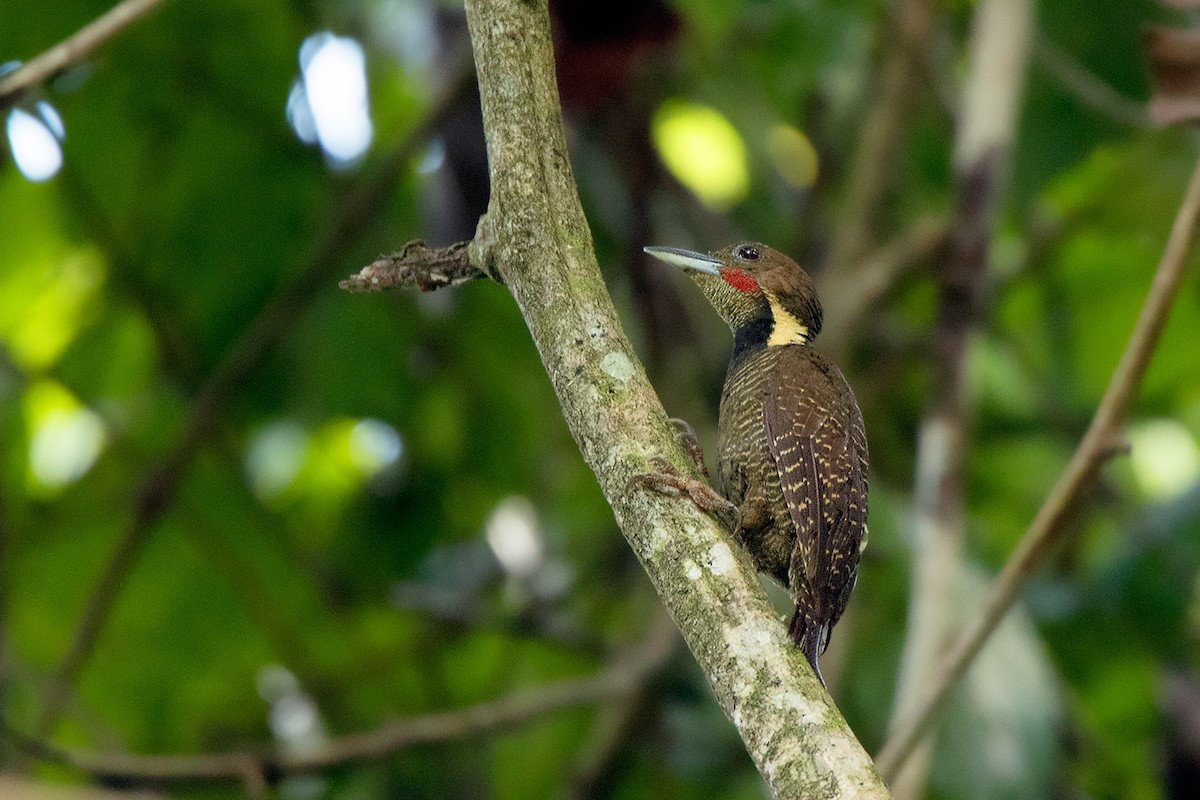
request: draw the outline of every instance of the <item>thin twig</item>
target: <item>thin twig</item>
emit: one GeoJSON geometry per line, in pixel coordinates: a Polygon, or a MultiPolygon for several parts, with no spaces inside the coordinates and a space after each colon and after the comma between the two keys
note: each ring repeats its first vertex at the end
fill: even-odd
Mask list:
{"type": "Polygon", "coordinates": [[[602,656],[608,648],[604,640],[587,630],[575,620],[550,610],[531,609],[517,615],[501,612],[481,602],[472,595],[456,594],[458,602],[447,603],[443,590],[416,582],[399,582],[393,585],[390,600],[392,606],[400,610],[418,613],[438,629],[454,628],[492,633],[515,639],[535,640],[553,644],[575,653],[602,656]]]}
{"type": "Polygon", "coordinates": [[[1117,445],[1132,399],[1139,388],[1178,291],[1200,211],[1200,166],[1198,162],[1172,228],[1168,242],[1133,332],[1092,421],[1070,461],[1016,549],[989,590],[983,608],[958,636],[922,707],[898,725],[875,761],[884,776],[894,776],[944,707],[950,695],[1021,592],[1026,582],[1068,530],[1064,523],[1084,489],[1092,483],[1103,464],[1119,450],[1117,445]]]}
{"type": "MultiPolygon", "coordinates": [[[[575,800],[585,800],[598,796],[600,787],[611,773],[622,753],[632,746],[636,736],[635,726],[658,696],[648,691],[644,683],[601,709],[588,736],[581,747],[567,784],[566,796],[575,800]]],[[[679,642],[674,623],[661,605],[656,603],[655,624],[669,633],[673,642],[679,642]]]]}
{"type": "Polygon", "coordinates": [[[338,263],[348,245],[364,233],[394,188],[396,180],[414,153],[430,136],[473,80],[473,69],[464,58],[463,65],[424,118],[359,186],[346,197],[329,225],[318,238],[306,266],[274,296],[247,327],[197,393],[184,426],[169,453],[148,474],[134,500],[132,518],[89,597],[68,649],[46,690],[42,713],[35,729],[39,737],[47,735],[60,716],[67,693],[90,658],[126,577],[155,525],[173,503],[179,485],[198,450],[222,417],[228,400],[247,375],[255,369],[310,303],[338,263]]]}
{"type": "Polygon", "coordinates": [[[1043,36],[1039,36],[1035,41],[1033,53],[1036,63],[1083,104],[1119,123],[1135,129],[1151,128],[1153,124],[1145,104],[1126,97],[1085,67],[1064,50],[1043,36]]]}
{"type": "Polygon", "coordinates": [[[250,619],[264,636],[275,655],[306,686],[314,686],[318,672],[303,633],[302,623],[288,612],[266,588],[267,584],[256,573],[253,566],[229,545],[228,541],[210,526],[201,524],[199,520],[191,519],[182,527],[185,535],[211,568],[214,580],[222,580],[233,590],[250,619]]]}
{"type": "Polygon", "coordinates": [[[607,704],[600,710],[592,727],[578,752],[578,756],[567,782],[564,796],[570,800],[590,800],[605,796],[624,755],[638,746],[645,732],[638,730],[639,724],[644,721],[648,708],[656,700],[645,693],[632,693],[617,703],[607,704]]]}
{"type": "Polygon", "coordinates": [[[916,91],[920,65],[933,28],[933,10],[931,0],[900,0],[894,19],[886,19],[887,27],[895,30],[896,35],[884,37],[888,48],[878,81],[879,93],[871,104],[859,138],[838,221],[833,234],[825,271],[833,283],[842,278],[873,245],[873,228],[875,217],[894,175],[895,156],[916,91]]]}
{"type": "Polygon", "coordinates": [[[445,248],[429,248],[421,239],[406,243],[397,253],[380,257],[349,278],[340,282],[338,287],[351,292],[371,292],[394,288],[419,288],[422,292],[456,286],[470,280],[489,277],[469,262],[467,243],[458,243],[445,248]]]}
{"type": "Polygon", "coordinates": [[[10,773],[0,773],[0,796],[6,800],[167,800],[162,794],[147,791],[131,792],[87,786],[66,786],[49,784],[43,779],[10,773]]]}
{"type": "Polygon", "coordinates": [[[40,54],[0,80],[0,107],[7,101],[86,56],[109,39],[162,3],[162,0],[125,0],[63,41],[40,54]]]}
{"type": "Polygon", "coordinates": [[[820,296],[829,313],[821,332],[821,349],[830,354],[844,353],[854,332],[861,330],[863,320],[876,305],[920,265],[925,262],[945,243],[950,231],[950,222],[945,215],[929,215],[915,220],[904,230],[863,258],[848,280],[831,280],[823,272],[819,279],[820,296]]]}
{"type": "Polygon", "coordinates": [[[670,618],[661,614],[641,643],[617,657],[607,668],[592,677],[560,681],[466,708],[400,719],[369,731],[330,739],[319,752],[301,755],[287,754],[267,745],[228,753],[170,756],[117,753],[108,754],[58,748],[40,740],[6,731],[18,746],[35,757],[85,773],[93,779],[145,786],[159,786],[204,783],[243,783],[252,775],[269,783],[287,776],[315,773],[350,764],[378,760],[417,745],[455,740],[526,724],[555,711],[602,701],[637,691],[669,661],[679,637],[670,618]]]}

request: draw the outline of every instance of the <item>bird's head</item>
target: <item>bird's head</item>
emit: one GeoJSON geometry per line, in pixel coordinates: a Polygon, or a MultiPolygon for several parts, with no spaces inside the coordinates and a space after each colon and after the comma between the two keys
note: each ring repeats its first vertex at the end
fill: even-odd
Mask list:
{"type": "Polygon", "coordinates": [[[645,252],[665,262],[684,269],[701,288],[717,311],[736,333],[746,326],[768,324],[766,344],[808,344],[819,333],[822,323],[822,311],[812,279],[797,263],[785,255],[761,243],[742,242],[707,255],[681,249],[664,247],[645,247],[645,252]]]}

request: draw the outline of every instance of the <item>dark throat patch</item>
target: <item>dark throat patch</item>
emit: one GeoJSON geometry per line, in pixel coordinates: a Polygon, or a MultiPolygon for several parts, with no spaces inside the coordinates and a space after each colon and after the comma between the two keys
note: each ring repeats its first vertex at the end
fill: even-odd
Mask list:
{"type": "Polygon", "coordinates": [[[748,355],[765,348],[774,328],[774,318],[768,314],[753,319],[739,327],[735,333],[734,346],[730,366],[730,370],[734,369],[739,362],[748,355]]]}

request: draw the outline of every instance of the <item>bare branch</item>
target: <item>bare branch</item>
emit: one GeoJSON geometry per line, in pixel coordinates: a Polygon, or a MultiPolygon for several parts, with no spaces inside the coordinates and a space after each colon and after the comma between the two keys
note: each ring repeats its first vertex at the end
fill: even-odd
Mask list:
{"type": "Polygon", "coordinates": [[[1149,128],[1152,123],[1145,104],[1126,97],[1081,64],[1061,48],[1044,37],[1040,36],[1035,40],[1033,55],[1036,63],[1070,92],[1083,104],[1119,123],[1134,128],[1149,128]]]}
{"type": "Polygon", "coordinates": [[[887,50],[877,83],[880,87],[878,97],[870,103],[858,142],[838,222],[833,234],[825,270],[831,283],[841,279],[873,245],[875,215],[892,180],[896,154],[917,89],[922,60],[933,28],[933,4],[928,0],[899,0],[894,19],[887,19],[887,27],[897,34],[884,37],[887,50]]]}
{"type": "Polygon", "coordinates": [[[823,272],[819,277],[820,295],[826,308],[833,312],[823,325],[820,341],[822,349],[830,353],[844,352],[850,343],[852,332],[859,330],[866,315],[890,292],[919,266],[930,258],[947,240],[951,227],[948,218],[940,215],[931,215],[918,219],[891,240],[865,256],[848,280],[831,280],[823,272]]]}
{"type": "Polygon", "coordinates": [[[165,800],[160,794],[147,792],[125,792],[85,786],[74,786],[70,787],[38,781],[32,778],[26,778],[11,774],[0,773],[0,796],[8,800],[165,800]]]}
{"type": "Polygon", "coordinates": [[[63,749],[9,730],[7,734],[23,750],[40,759],[84,773],[94,779],[143,786],[183,785],[201,783],[233,783],[268,784],[287,776],[319,772],[354,763],[377,760],[413,746],[455,740],[525,725],[556,711],[620,697],[637,690],[669,661],[678,640],[674,625],[665,616],[654,625],[643,641],[614,660],[607,668],[592,677],[560,681],[462,709],[400,719],[370,731],[333,738],[318,752],[302,755],[286,754],[268,745],[236,752],[174,756],[100,753],[63,749]]]}
{"type": "Polygon", "coordinates": [[[1082,492],[1093,482],[1102,466],[1115,452],[1132,399],[1139,388],[1177,294],[1200,212],[1200,166],[1198,162],[1172,228],[1168,242],[1133,332],[1092,421],[1070,461],[999,576],[993,581],[981,610],[955,640],[921,707],[898,724],[876,760],[884,775],[895,775],[932,725],[948,698],[997,626],[1010,609],[1030,577],[1069,530],[1065,523],[1082,492]]]}
{"type": "Polygon", "coordinates": [[[0,107],[32,86],[41,82],[75,62],[83,58],[135,21],[160,5],[163,0],[124,0],[103,15],[87,25],[65,40],[40,54],[0,80],[0,107]]]}
{"type": "Polygon", "coordinates": [[[463,629],[489,632],[516,639],[535,640],[551,643],[576,653],[597,656],[602,655],[609,649],[606,642],[565,613],[551,612],[538,609],[513,615],[490,606],[469,595],[454,605],[448,605],[441,591],[422,583],[401,581],[394,584],[390,594],[390,605],[400,610],[420,613],[439,629],[463,629]]]}
{"type": "Polygon", "coordinates": [[[423,291],[431,291],[450,286],[455,286],[473,279],[488,277],[485,273],[473,266],[468,258],[467,243],[459,243],[446,248],[429,248],[423,241],[415,240],[404,245],[399,252],[381,257],[349,278],[339,283],[340,288],[353,292],[371,292],[394,288],[417,288],[423,291]]]}
{"type": "Polygon", "coordinates": [[[777,797],[887,797],[887,792],[873,766],[776,615],[746,555],[713,520],[689,502],[625,488],[633,475],[660,469],[654,457],[666,457],[679,472],[696,477],[696,467],[679,448],[668,420],[623,330],[599,272],[589,230],[568,161],[545,0],[467,0],[466,9],[479,75],[491,181],[490,206],[469,248],[472,264],[490,274],[498,274],[513,294],[528,325],[572,433],[614,511],[623,532],[705,672],[721,706],[735,724],[751,756],[777,797]]]}
{"type": "MultiPolygon", "coordinates": [[[[632,747],[637,737],[635,727],[655,700],[644,684],[601,708],[584,743],[579,749],[579,755],[572,769],[565,796],[574,800],[587,800],[603,794],[602,785],[611,778],[616,763],[622,754],[632,747]]],[[[674,635],[677,629],[661,604],[656,611],[656,624],[665,624],[674,635]]]]}
{"type": "Polygon", "coordinates": [[[174,502],[178,487],[197,452],[223,416],[226,404],[244,378],[258,366],[298,317],[306,309],[338,263],[346,247],[365,232],[394,187],[397,177],[471,83],[472,70],[466,61],[422,120],[342,202],[328,227],[319,234],[306,266],[270,300],[244,331],[194,397],[186,422],[170,451],[148,473],[135,496],[130,521],[90,595],[66,653],[49,684],[36,734],[46,736],[59,718],[68,692],[89,660],[127,576],[154,527],[174,502]]]}

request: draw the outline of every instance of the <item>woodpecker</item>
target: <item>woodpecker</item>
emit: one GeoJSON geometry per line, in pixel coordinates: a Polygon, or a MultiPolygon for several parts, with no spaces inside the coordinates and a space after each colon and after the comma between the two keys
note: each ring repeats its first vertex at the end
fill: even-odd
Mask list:
{"type": "Polygon", "coordinates": [[[687,271],[733,332],[734,346],[720,402],[718,429],[718,494],[706,483],[666,474],[651,476],[650,483],[686,492],[701,506],[734,521],[734,535],[748,551],[756,568],[788,587],[797,605],[788,631],[822,682],[819,660],[855,586],[860,555],[867,542],[868,452],[862,415],[852,391],[839,369],[810,346],[822,326],[822,310],[811,278],[795,261],[761,243],[740,243],[708,255],[668,247],[645,247],[645,253],[687,271]]]}

